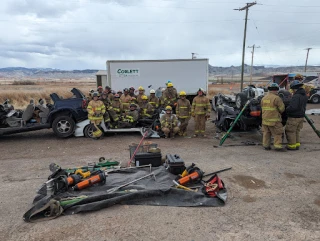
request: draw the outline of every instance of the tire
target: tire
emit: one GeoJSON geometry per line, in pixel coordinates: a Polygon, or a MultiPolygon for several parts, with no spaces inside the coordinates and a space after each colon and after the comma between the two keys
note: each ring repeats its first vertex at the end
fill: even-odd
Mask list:
{"type": "Polygon", "coordinates": [[[84,136],[88,138],[93,138],[93,134],[92,125],[90,124],[88,125],[84,128],[84,136]]]}
{"type": "Polygon", "coordinates": [[[71,136],[72,135],[73,135],[75,128],[75,123],[73,119],[71,117],[67,116],[59,116],[55,118],[52,124],[52,128],[54,132],[58,137],[62,138],[66,138],[71,136]]]}
{"type": "Polygon", "coordinates": [[[312,97],[310,101],[311,101],[311,103],[315,104],[320,103],[320,96],[316,95],[312,96],[312,97]]]}
{"type": "Polygon", "coordinates": [[[245,93],[239,93],[236,95],[235,102],[236,106],[238,109],[242,109],[245,104],[246,104],[247,98],[245,93]]]}

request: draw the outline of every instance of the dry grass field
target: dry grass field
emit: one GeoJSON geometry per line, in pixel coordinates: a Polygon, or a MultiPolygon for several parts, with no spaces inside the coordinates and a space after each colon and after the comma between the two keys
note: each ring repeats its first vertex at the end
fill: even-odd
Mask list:
{"type": "Polygon", "coordinates": [[[9,99],[11,103],[18,109],[22,109],[26,107],[30,100],[33,99],[37,102],[40,98],[44,99],[48,102],[50,99],[50,93],[56,93],[60,96],[67,98],[72,96],[71,89],[75,87],[76,88],[80,89],[86,96],[89,90],[95,88],[95,84],[91,82],[87,83],[83,82],[77,83],[55,82],[53,83],[37,83],[34,85],[0,85],[0,103],[2,103],[5,99],[9,99]]]}

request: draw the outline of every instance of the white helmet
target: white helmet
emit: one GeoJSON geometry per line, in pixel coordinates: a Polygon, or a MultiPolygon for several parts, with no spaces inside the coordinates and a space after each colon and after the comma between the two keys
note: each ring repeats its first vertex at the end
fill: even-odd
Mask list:
{"type": "Polygon", "coordinates": [[[150,94],[155,94],[155,90],[153,89],[151,89],[150,92],[150,94]]]}

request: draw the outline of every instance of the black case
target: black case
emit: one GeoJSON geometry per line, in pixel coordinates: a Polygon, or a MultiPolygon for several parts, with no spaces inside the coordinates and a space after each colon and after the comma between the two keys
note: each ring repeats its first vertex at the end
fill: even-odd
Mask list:
{"type": "Polygon", "coordinates": [[[162,160],[161,162],[162,157],[161,153],[137,153],[135,156],[135,165],[138,166],[152,164],[153,167],[156,167],[161,166],[162,162],[162,160]]]}
{"type": "Polygon", "coordinates": [[[167,154],[166,159],[166,165],[168,168],[169,172],[176,175],[181,174],[186,169],[184,160],[180,158],[180,156],[176,154],[175,155],[169,154],[167,154]]]}

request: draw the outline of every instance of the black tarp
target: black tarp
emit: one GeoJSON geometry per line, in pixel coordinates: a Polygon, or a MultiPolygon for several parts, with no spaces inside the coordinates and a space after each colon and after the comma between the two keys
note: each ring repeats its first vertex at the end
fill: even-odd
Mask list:
{"type": "MultiPolygon", "coordinates": [[[[44,209],[46,204],[50,208],[49,200],[53,199],[58,200],[69,198],[85,196],[86,198],[76,203],[64,206],[62,213],[66,214],[74,214],[82,212],[95,211],[112,206],[117,204],[136,205],[173,206],[180,207],[212,206],[210,207],[224,206],[227,196],[226,189],[220,191],[217,198],[208,197],[202,192],[201,188],[196,192],[188,191],[173,187],[173,180],[177,177],[169,172],[163,166],[156,168],[151,168],[155,175],[156,180],[151,177],[146,178],[128,186],[114,193],[106,193],[110,189],[137,179],[150,173],[150,168],[143,168],[120,171],[116,173],[110,173],[106,178],[105,184],[101,185],[97,184],[81,191],[74,191],[70,188],[69,191],[58,194],[53,197],[46,197],[46,192],[44,187],[38,192],[44,197],[38,201],[34,205],[24,216],[25,221],[33,221],[42,215],[34,215],[39,210],[44,209]]],[[[55,215],[60,216],[61,212],[55,215]]],[[[199,183],[194,186],[202,185],[199,183]]],[[[54,213],[51,209],[51,214],[54,213]]],[[[48,216],[48,212],[45,214],[48,216]]]]}

